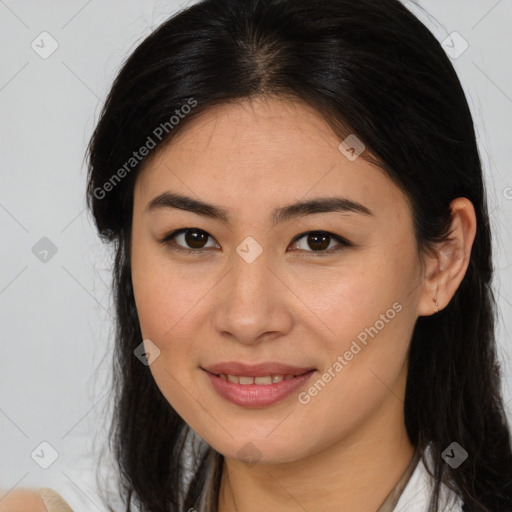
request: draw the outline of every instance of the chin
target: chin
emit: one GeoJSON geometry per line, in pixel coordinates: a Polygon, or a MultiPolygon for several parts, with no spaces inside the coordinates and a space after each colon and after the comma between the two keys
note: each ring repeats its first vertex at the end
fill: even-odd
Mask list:
{"type": "Polygon", "coordinates": [[[262,465],[270,465],[293,462],[302,456],[296,449],[298,443],[292,441],[288,438],[289,444],[284,445],[279,440],[272,442],[267,439],[257,439],[253,437],[237,440],[230,440],[229,445],[222,444],[211,444],[212,447],[226,458],[236,460],[249,466],[262,465]]]}

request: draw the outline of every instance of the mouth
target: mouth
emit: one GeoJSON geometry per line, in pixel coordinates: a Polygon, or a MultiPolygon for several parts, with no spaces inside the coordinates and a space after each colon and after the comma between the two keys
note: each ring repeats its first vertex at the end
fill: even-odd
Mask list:
{"type": "Polygon", "coordinates": [[[297,377],[316,368],[309,366],[295,366],[287,364],[273,362],[261,363],[253,365],[243,363],[234,361],[230,361],[207,366],[202,369],[217,376],[222,375],[236,377],[251,377],[256,378],[276,376],[286,378],[297,377]]]}
{"type": "Polygon", "coordinates": [[[214,374],[223,380],[238,384],[247,385],[253,384],[260,385],[266,385],[273,384],[286,380],[292,379],[297,376],[292,374],[282,375],[272,375],[252,377],[251,376],[233,375],[225,374],[221,373],[222,374],[214,374]]]}
{"type": "Polygon", "coordinates": [[[306,383],[317,370],[314,368],[293,366],[275,363],[267,363],[256,365],[247,365],[240,363],[230,362],[211,366],[205,368],[201,368],[209,379],[215,391],[223,398],[237,405],[247,407],[265,407],[282,400],[306,383]]]}

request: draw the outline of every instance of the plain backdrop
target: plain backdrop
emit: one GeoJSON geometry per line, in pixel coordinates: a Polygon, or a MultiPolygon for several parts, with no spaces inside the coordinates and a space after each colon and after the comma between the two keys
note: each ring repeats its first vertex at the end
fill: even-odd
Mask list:
{"type": "MultiPolygon", "coordinates": [[[[0,362],[0,488],[50,486],[60,491],[77,512],[104,509],[96,495],[91,477],[98,457],[93,438],[101,446],[107,423],[106,403],[112,346],[112,303],[110,295],[111,250],[101,244],[85,207],[85,148],[110,86],[123,60],[154,28],[185,4],[173,1],[101,0],[42,1],[0,0],[0,107],[1,111],[0,216],[1,235],[0,262],[1,357],[0,362]]],[[[512,409],[511,260],[512,171],[511,166],[512,73],[510,57],[512,53],[512,2],[508,0],[434,0],[419,2],[425,12],[408,0],[406,4],[445,45],[465,90],[474,117],[485,174],[494,240],[496,277],[495,286],[500,318],[497,335],[504,377],[504,391],[509,415],[512,409]]]]}

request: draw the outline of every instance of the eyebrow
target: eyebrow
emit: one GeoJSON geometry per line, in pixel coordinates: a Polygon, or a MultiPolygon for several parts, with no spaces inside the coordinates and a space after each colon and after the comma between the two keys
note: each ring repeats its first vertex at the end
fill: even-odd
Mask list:
{"type": "MultiPolygon", "coordinates": [[[[345,213],[356,213],[369,216],[374,216],[373,212],[361,203],[339,196],[332,197],[322,197],[295,203],[282,207],[274,209],[271,216],[272,221],[274,225],[288,220],[294,218],[311,214],[320,213],[338,212],[345,213]]],[[[153,211],[159,209],[179,209],[191,212],[229,224],[230,216],[227,210],[221,207],[182,195],[169,192],[165,192],[153,198],[146,206],[145,211],[153,211]]]]}

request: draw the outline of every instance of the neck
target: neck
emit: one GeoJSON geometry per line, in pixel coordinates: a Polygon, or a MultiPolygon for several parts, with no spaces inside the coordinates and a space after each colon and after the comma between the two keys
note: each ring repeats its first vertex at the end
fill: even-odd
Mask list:
{"type": "Polygon", "coordinates": [[[224,459],[218,504],[218,512],[260,512],[264,510],[279,510],[283,512],[306,510],[310,512],[375,512],[389,494],[405,471],[414,453],[414,446],[410,443],[405,428],[402,399],[404,390],[402,385],[402,393],[398,394],[393,390],[378,410],[352,433],[326,449],[299,460],[284,463],[249,466],[235,459],[224,459]]]}

